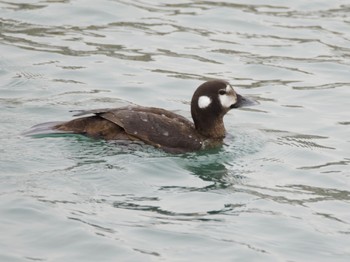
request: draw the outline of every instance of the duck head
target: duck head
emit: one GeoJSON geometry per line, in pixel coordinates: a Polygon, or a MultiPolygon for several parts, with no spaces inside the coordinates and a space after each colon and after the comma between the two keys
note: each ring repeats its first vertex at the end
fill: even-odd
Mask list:
{"type": "Polygon", "coordinates": [[[252,105],[252,101],[236,93],[232,86],[227,81],[221,80],[212,80],[204,83],[197,88],[193,95],[191,102],[191,113],[196,129],[200,134],[209,138],[218,139],[224,138],[226,133],[223,120],[225,114],[232,109],[252,105]]]}

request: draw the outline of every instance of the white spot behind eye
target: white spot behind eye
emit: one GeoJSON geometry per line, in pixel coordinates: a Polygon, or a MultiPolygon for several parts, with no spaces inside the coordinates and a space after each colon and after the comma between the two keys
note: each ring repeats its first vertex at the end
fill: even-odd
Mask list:
{"type": "Polygon", "coordinates": [[[210,98],[207,96],[201,96],[200,98],[199,96],[198,103],[198,107],[203,109],[208,107],[211,103],[212,102],[211,98],[210,98]]]}

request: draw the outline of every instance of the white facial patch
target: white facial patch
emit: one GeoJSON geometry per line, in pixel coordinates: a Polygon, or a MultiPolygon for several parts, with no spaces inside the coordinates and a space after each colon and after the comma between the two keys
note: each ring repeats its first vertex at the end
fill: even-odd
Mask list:
{"type": "Polygon", "coordinates": [[[211,98],[210,98],[207,96],[201,96],[200,98],[199,96],[198,103],[198,107],[203,109],[208,107],[211,103],[212,102],[211,98]]]}
{"type": "Polygon", "coordinates": [[[221,105],[225,108],[229,108],[234,104],[237,102],[237,97],[232,87],[228,84],[227,83],[226,90],[226,94],[220,95],[219,94],[219,98],[221,105]]]}

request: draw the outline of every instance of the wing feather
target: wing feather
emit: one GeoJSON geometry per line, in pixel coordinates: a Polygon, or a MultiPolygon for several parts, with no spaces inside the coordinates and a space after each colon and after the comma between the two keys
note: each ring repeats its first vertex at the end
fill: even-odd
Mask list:
{"type": "Polygon", "coordinates": [[[99,116],[114,123],[123,128],[128,135],[139,139],[149,144],[162,148],[166,151],[173,152],[178,151],[191,151],[200,149],[202,145],[201,142],[201,138],[196,133],[193,124],[184,117],[169,111],[163,109],[157,108],[127,107],[125,108],[120,108],[101,113],[98,113],[99,116]]]}

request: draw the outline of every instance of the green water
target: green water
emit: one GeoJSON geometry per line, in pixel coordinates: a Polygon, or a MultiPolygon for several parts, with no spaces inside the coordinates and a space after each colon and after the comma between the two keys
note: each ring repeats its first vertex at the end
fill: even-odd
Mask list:
{"type": "Polygon", "coordinates": [[[2,122],[0,128],[0,261],[350,261],[350,139],[350,99],[350,32],[349,3],[345,1],[213,1],[68,1],[0,1],[0,109],[2,122]],[[189,102],[196,87],[209,78],[221,78],[229,81],[239,93],[253,97],[260,104],[250,108],[231,111],[224,119],[229,135],[221,148],[211,151],[178,155],[170,155],[147,146],[134,145],[129,147],[78,136],[27,137],[20,134],[37,123],[71,119],[70,110],[116,107],[132,103],[167,108],[190,118],[189,102]]]}

